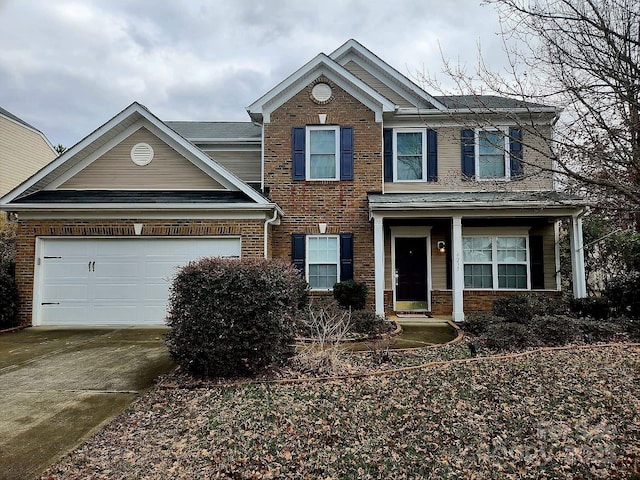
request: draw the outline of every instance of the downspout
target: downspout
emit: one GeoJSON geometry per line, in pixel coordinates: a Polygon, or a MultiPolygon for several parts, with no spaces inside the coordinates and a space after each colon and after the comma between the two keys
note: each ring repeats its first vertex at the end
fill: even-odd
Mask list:
{"type": "Polygon", "coordinates": [[[263,236],[264,240],[264,259],[268,258],[268,227],[269,225],[275,223],[278,218],[278,209],[274,207],[274,213],[272,218],[266,220],[264,224],[264,232],[263,236]]]}

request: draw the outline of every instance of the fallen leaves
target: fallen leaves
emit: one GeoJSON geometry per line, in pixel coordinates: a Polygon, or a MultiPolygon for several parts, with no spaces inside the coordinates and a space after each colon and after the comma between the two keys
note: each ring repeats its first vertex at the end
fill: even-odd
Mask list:
{"type": "MultiPolygon", "coordinates": [[[[155,390],[138,400],[132,408],[51,469],[44,478],[72,479],[89,478],[244,478],[508,478],[625,478],[637,471],[640,448],[640,349],[632,346],[621,345],[587,350],[546,351],[526,356],[450,364],[442,368],[424,368],[380,377],[291,384],[259,384],[192,389],[155,390]]],[[[454,359],[463,353],[447,348],[439,354],[454,359]]],[[[396,354],[395,364],[411,364],[413,353],[404,358],[396,354]]],[[[437,353],[431,352],[431,361],[438,360],[437,353]]]]}

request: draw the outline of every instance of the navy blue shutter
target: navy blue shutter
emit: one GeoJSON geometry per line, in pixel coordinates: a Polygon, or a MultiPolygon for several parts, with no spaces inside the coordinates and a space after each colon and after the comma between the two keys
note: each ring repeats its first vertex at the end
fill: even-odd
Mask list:
{"type": "Polygon", "coordinates": [[[300,271],[303,278],[305,277],[306,244],[305,239],[305,234],[292,234],[291,253],[291,260],[293,265],[300,271]]]}
{"type": "Polygon", "coordinates": [[[340,180],[353,180],[354,174],[354,152],[353,127],[341,127],[340,132],[340,180]]]}
{"type": "Polygon", "coordinates": [[[469,179],[475,176],[475,140],[474,131],[470,129],[461,130],[461,143],[462,159],[461,164],[463,179],[469,179]]]}
{"type": "Polygon", "coordinates": [[[306,177],[305,172],[305,127],[294,127],[292,130],[292,172],[293,180],[305,180],[306,177]]]}
{"type": "Polygon", "coordinates": [[[353,280],[353,234],[349,233],[342,233],[340,236],[340,281],[353,280]]]}
{"type": "Polygon", "coordinates": [[[393,182],[393,129],[383,129],[383,143],[384,165],[384,182],[393,182]]]}
{"type": "Polygon", "coordinates": [[[510,143],[510,161],[511,177],[520,177],[523,173],[522,161],[523,157],[522,152],[522,130],[519,128],[512,127],[509,129],[510,143]]]}
{"type": "Polygon", "coordinates": [[[544,274],[544,260],[543,235],[532,235],[529,237],[530,261],[530,267],[531,289],[545,289],[544,274]]]}
{"type": "Polygon", "coordinates": [[[437,168],[437,131],[428,128],[427,133],[427,181],[437,181],[437,177],[438,173],[437,168]]]}

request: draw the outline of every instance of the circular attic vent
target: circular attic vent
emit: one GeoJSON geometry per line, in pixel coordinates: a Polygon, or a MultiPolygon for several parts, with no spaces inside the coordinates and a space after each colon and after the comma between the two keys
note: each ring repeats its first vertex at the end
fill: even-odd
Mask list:
{"type": "Polygon", "coordinates": [[[332,95],[332,91],[331,86],[326,83],[318,83],[312,88],[311,95],[314,100],[320,103],[325,103],[329,101],[332,95]]]}
{"type": "Polygon", "coordinates": [[[131,159],[135,164],[140,166],[144,166],[148,164],[153,160],[154,154],[154,150],[149,144],[145,143],[139,143],[134,145],[130,152],[131,159]]]}

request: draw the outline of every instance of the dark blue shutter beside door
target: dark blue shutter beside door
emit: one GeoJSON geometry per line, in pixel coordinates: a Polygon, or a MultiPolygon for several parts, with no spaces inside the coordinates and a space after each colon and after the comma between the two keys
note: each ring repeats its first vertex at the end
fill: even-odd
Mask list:
{"type": "Polygon", "coordinates": [[[427,181],[437,181],[437,133],[435,130],[429,129],[427,131],[427,181]]]}
{"type": "Polygon", "coordinates": [[[393,129],[383,129],[383,143],[384,165],[384,182],[393,182],[393,129]]]}
{"type": "Polygon", "coordinates": [[[353,180],[354,174],[354,161],[353,154],[354,148],[353,143],[353,127],[341,127],[340,132],[340,180],[353,180]]]}
{"type": "Polygon", "coordinates": [[[292,130],[292,172],[293,180],[305,180],[306,177],[305,172],[305,127],[294,127],[292,130]]]}
{"type": "Polygon", "coordinates": [[[509,129],[510,145],[510,161],[511,177],[517,177],[522,176],[523,172],[522,161],[523,158],[522,153],[522,130],[519,128],[512,127],[509,129]]]}
{"type": "Polygon", "coordinates": [[[305,277],[305,269],[306,249],[305,234],[292,234],[291,255],[291,260],[293,265],[300,271],[303,278],[305,277]]]}
{"type": "Polygon", "coordinates": [[[544,266],[544,258],[543,235],[530,235],[529,239],[530,259],[530,267],[531,289],[545,289],[544,266]]]}
{"type": "Polygon", "coordinates": [[[475,176],[475,140],[474,131],[470,129],[461,130],[461,145],[462,157],[461,166],[463,177],[463,179],[470,179],[475,176]]]}
{"type": "Polygon", "coordinates": [[[353,234],[349,233],[342,233],[340,236],[340,281],[353,280],[353,234]]]}

